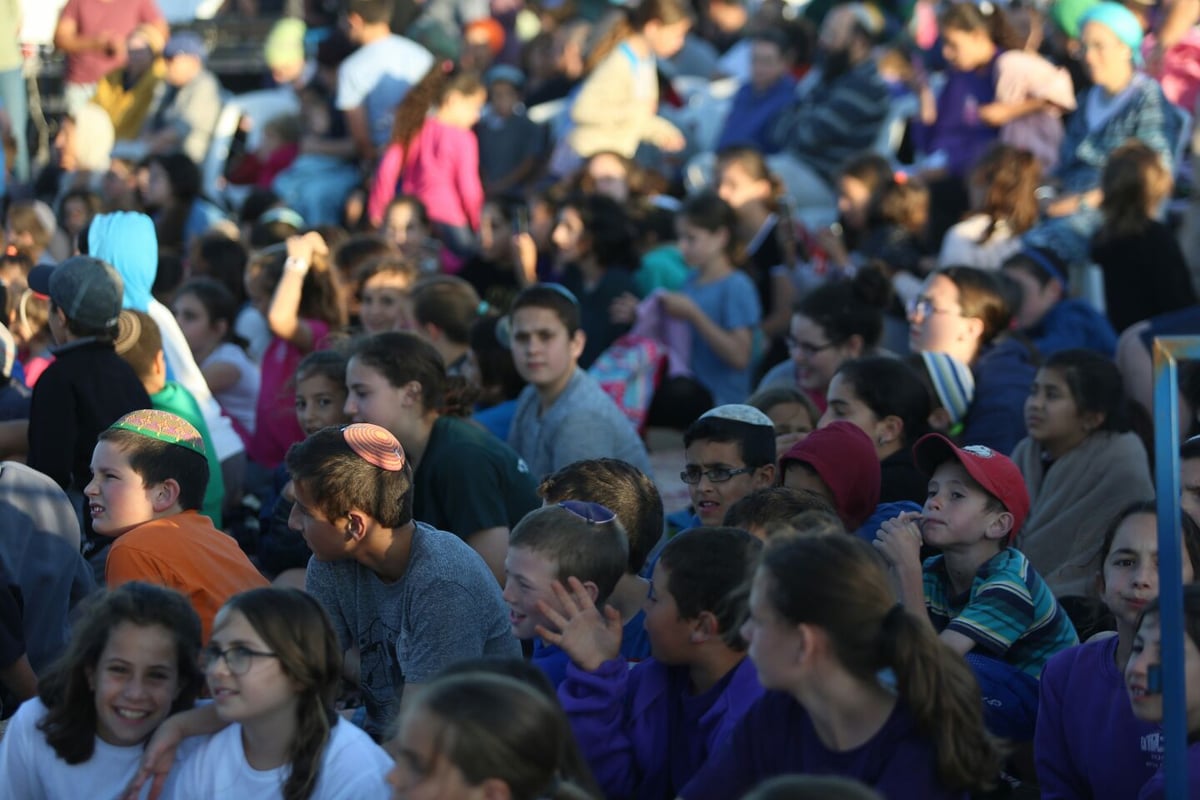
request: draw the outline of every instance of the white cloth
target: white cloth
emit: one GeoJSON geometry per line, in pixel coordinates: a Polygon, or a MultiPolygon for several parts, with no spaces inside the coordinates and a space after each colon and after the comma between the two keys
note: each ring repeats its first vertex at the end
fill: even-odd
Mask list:
{"type": "MultiPolygon", "coordinates": [[[[78,800],[83,797],[93,800],[116,800],[121,797],[137,771],[144,751],[143,746],[119,747],[108,744],[97,738],[92,758],[80,764],[71,765],[60,759],[36,726],[48,711],[39,699],[34,698],[25,702],[11,719],[0,741],[0,796],[22,800],[78,800]]],[[[181,765],[186,765],[196,746],[185,742],[177,754],[176,769],[168,778],[164,797],[170,797],[181,765]]],[[[139,796],[144,800],[150,792],[147,785],[139,796]]]]}
{"type": "Polygon", "coordinates": [[[402,36],[391,35],[365,45],[344,60],[339,68],[336,101],[337,110],[346,111],[362,106],[366,113],[370,136],[374,146],[382,148],[389,141],[396,109],[410,88],[421,80],[434,62],[432,54],[419,44],[402,36]]]}
{"type": "Polygon", "coordinates": [[[260,363],[265,352],[270,343],[272,338],[267,320],[259,310],[247,304],[239,312],[235,322],[234,329],[236,334],[248,342],[248,354],[253,362],[260,363]]]}
{"type": "Polygon", "coordinates": [[[220,406],[212,395],[173,313],[161,303],[152,299],[146,312],[159,327],[166,362],[172,378],[186,388],[194,397],[201,409],[219,462],[245,451],[244,445],[229,419],[222,415],[220,406]]]}
{"type": "MultiPolygon", "coordinates": [[[[179,770],[173,793],[165,796],[170,800],[210,800],[214,798],[253,798],[259,800],[282,797],[282,790],[291,766],[265,771],[256,770],[247,762],[242,744],[240,724],[233,724],[206,740],[191,759],[179,770]]],[[[390,796],[390,790],[384,781],[394,762],[364,731],[339,718],[336,722],[322,756],[318,780],[309,800],[355,800],[390,796]]]]}
{"type": "Polygon", "coordinates": [[[258,367],[242,348],[230,342],[225,342],[218,346],[205,360],[201,367],[205,369],[214,364],[230,364],[239,370],[239,379],[231,388],[215,394],[216,399],[226,414],[232,417],[250,433],[255,431],[256,409],[260,389],[261,377],[258,367]]]}
{"type": "Polygon", "coordinates": [[[985,214],[975,214],[950,228],[944,237],[938,261],[940,267],[955,266],[966,266],[989,270],[998,269],[1002,263],[1021,249],[1021,238],[1013,236],[1007,224],[1003,221],[999,222],[986,243],[979,243],[992,218],[985,214]]]}

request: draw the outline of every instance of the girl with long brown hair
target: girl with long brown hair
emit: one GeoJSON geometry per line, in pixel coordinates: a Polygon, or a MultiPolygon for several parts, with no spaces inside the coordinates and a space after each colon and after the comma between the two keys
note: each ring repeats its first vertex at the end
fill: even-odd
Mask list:
{"type": "Polygon", "coordinates": [[[409,92],[397,109],[391,140],[383,155],[373,181],[368,204],[368,216],[373,226],[382,225],[386,209],[398,190],[421,201],[427,209],[436,235],[454,256],[465,259],[477,250],[476,233],[480,227],[484,195],[479,169],[479,146],[473,127],[478,121],[487,96],[483,82],[476,73],[456,70],[451,62],[437,62],[409,92]]]}
{"type": "Polygon", "coordinates": [[[971,210],[965,218],[946,232],[938,260],[940,266],[969,266],[984,269],[996,269],[1010,256],[1021,249],[1020,237],[1038,221],[1039,209],[1035,194],[1041,178],[1041,170],[1036,159],[1031,153],[1009,145],[997,144],[972,169],[968,182],[971,210]]]}

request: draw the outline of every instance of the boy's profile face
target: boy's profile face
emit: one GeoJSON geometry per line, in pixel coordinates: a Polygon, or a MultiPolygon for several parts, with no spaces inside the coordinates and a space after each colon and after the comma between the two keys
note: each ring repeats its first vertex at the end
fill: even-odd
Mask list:
{"type": "Polygon", "coordinates": [[[140,474],[134,471],[125,452],[109,441],[99,441],[95,447],[91,463],[92,478],[84,490],[94,530],[107,537],[118,537],[138,525],[154,520],[157,516],[153,497],[158,486],[147,486],[140,474]]]}
{"type": "Polygon", "coordinates": [[[1000,538],[988,533],[994,530],[994,523],[999,512],[988,510],[990,495],[979,486],[958,461],[951,459],[938,466],[930,480],[927,498],[923,509],[922,536],[925,544],[944,548],[976,544],[988,538],[1000,538]]]}
{"type": "Polygon", "coordinates": [[[682,664],[689,662],[690,639],[692,628],[691,621],[682,617],[675,599],[669,590],[670,572],[659,560],[654,567],[650,588],[643,606],[645,614],[644,625],[650,643],[652,656],[659,662],[670,665],[682,664]]]}
{"type": "Polygon", "coordinates": [[[569,335],[565,324],[552,309],[538,307],[523,307],[512,313],[511,347],[516,370],[525,380],[539,389],[555,388],[565,384],[583,350],[584,338],[582,331],[577,331],[574,336],[569,335]]]}
{"type": "Polygon", "coordinates": [[[726,480],[714,481],[706,474],[711,471],[737,471],[747,467],[742,455],[740,442],[723,442],[701,439],[694,441],[685,451],[686,462],[685,472],[699,474],[699,483],[688,484],[689,495],[695,512],[705,526],[721,526],[729,507],[739,500],[757,490],[769,487],[774,472],[765,467],[733,475],[726,480]]]}
{"type": "Polygon", "coordinates": [[[544,601],[558,610],[552,588],[554,581],[558,579],[558,565],[544,555],[527,548],[510,546],[505,559],[506,580],[504,585],[503,598],[510,608],[510,624],[513,635],[519,639],[532,639],[536,634],[536,626],[553,627],[537,609],[538,600],[544,601]]]}
{"type": "Polygon", "coordinates": [[[325,514],[316,508],[316,501],[299,481],[290,484],[295,500],[288,518],[288,527],[300,533],[318,561],[328,562],[345,559],[347,539],[345,532],[325,518],[325,514]]]}

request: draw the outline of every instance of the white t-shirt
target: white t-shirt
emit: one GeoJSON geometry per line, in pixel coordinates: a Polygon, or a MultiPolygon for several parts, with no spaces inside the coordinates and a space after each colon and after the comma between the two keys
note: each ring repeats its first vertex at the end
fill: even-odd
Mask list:
{"type": "MultiPolygon", "coordinates": [[[[143,752],[143,746],[119,747],[108,744],[96,737],[93,757],[84,763],[71,765],[60,759],[36,726],[48,711],[39,699],[35,698],[25,702],[11,719],[0,741],[0,795],[23,800],[78,800],[85,797],[89,800],[118,800],[136,774],[143,752]]],[[[176,769],[168,778],[164,796],[170,796],[181,765],[196,751],[196,744],[184,743],[176,754],[176,769]]],[[[140,796],[145,800],[150,789],[147,784],[140,796]]]]}
{"type": "Polygon", "coordinates": [[[1002,263],[1021,249],[1021,238],[1013,235],[1006,222],[1000,220],[987,243],[981,245],[979,241],[992,219],[987,214],[975,214],[950,228],[944,238],[938,261],[940,267],[957,266],[967,266],[987,270],[999,269],[1002,263]]]}
{"type": "Polygon", "coordinates": [[[376,147],[384,147],[389,141],[396,109],[410,88],[421,80],[434,62],[432,54],[419,44],[404,37],[393,34],[361,47],[342,62],[339,68],[336,98],[336,107],[343,112],[362,106],[366,114],[371,140],[376,147]]]}
{"type": "Polygon", "coordinates": [[[202,363],[202,370],[213,364],[230,364],[239,370],[239,380],[230,388],[214,395],[224,412],[235,419],[251,434],[255,431],[256,409],[260,387],[261,377],[258,367],[241,347],[229,342],[221,343],[202,363]]]}
{"type": "MultiPolygon", "coordinates": [[[[172,800],[210,800],[214,798],[253,798],[259,800],[282,797],[282,790],[290,770],[290,766],[264,771],[256,770],[247,763],[242,743],[240,724],[234,724],[207,739],[179,771],[173,792],[165,796],[172,800]]],[[[394,762],[363,730],[340,718],[336,722],[322,757],[318,779],[310,800],[356,800],[386,797],[391,793],[384,779],[394,762]]]]}
{"type": "Polygon", "coordinates": [[[272,337],[267,320],[262,313],[250,305],[246,305],[240,310],[235,322],[234,330],[236,334],[248,342],[248,354],[255,364],[261,363],[264,354],[271,341],[272,337]]]}

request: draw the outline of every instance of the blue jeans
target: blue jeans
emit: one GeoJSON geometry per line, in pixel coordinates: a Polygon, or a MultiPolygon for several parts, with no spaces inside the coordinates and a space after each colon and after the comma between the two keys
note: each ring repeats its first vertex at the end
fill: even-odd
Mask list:
{"type": "Polygon", "coordinates": [[[1040,685],[1038,679],[1008,664],[992,658],[968,652],[966,659],[980,685],[983,699],[985,726],[995,736],[1015,742],[1031,741],[1034,734],[1038,706],[1040,685]]]}
{"type": "Polygon", "coordinates": [[[21,184],[28,183],[30,179],[30,168],[27,138],[28,116],[28,100],[27,87],[22,67],[18,67],[12,70],[0,71],[0,102],[8,114],[11,121],[12,134],[16,143],[16,158],[13,168],[16,181],[21,184]]]}

